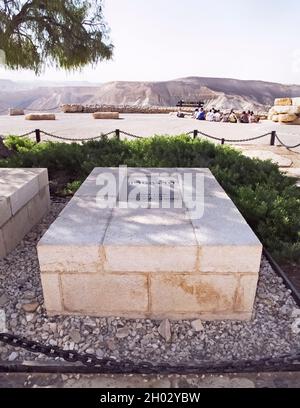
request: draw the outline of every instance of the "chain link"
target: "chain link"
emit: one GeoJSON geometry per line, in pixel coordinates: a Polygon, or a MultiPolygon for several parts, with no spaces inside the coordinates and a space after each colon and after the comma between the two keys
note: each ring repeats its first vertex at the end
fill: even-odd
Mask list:
{"type": "Polygon", "coordinates": [[[113,134],[115,134],[115,131],[112,131],[105,134],[99,135],[94,137],[86,138],[72,138],[61,136],[55,135],[45,131],[43,131],[41,129],[40,133],[45,135],[46,136],[57,139],[62,140],[77,142],[90,141],[91,141],[107,137],[113,134]]]}
{"type": "Polygon", "coordinates": [[[111,358],[100,359],[95,354],[81,354],[76,351],[64,350],[56,346],[52,346],[44,345],[34,341],[23,338],[19,336],[6,333],[0,333],[0,342],[17,348],[21,348],[33,353],[39,353],[51,358],[59,358],[71,363],[75,363],[79,362],[88,368],[98,368],[107,373],[140,373],[144,374],[173,373],[188,373],[211,372],[240,372],[252,370],[258,371],[263,369],[276,370],[283,370],[285,366],[292,366],[300,370],[300,349],[293,354],[286,354],[276,358],[268,357],[258,360],[243,360],[238,362],[228,361],[222,361],[218,363],[213,363],[208,361],[204,361],[200,363],[193,363],[189,362],[178,364],[162,363],[154,364],[148,361],[136,362],[129,360],[117,361],[111,358]]]}
{"type": "Polygon", "coordinates": [[[34,129],[33,131],[30,131],[24,134],[20,135],[19,135],[16,137],[22,138],[27,137],[33,134],[35,134],[35,133],[34,129]]]}
{"type": "Polygon", "coordinates": [[[287,145],[283,142],[282,141],[277,134],[276,132],[276,138],[280,144],[288,149],[292,149],[296,148],[300,146],[300,143],[297,144],[293,146],[289,146],[287,145]]]}
{"type": "Polygon", "coordinates": [[[120,134],[123,134],[129,137],[137,138],[140,139],[144,139],[142,138],[144,137],[133,134],[120,130],[120,134]]]}

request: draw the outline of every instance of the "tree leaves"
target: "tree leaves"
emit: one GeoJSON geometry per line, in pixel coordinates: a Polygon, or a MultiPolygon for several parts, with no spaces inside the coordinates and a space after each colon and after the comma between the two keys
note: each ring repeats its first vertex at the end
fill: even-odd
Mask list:
{"type": "Polygon", "coordinates": [[[79,69],[88,64],[95,64],[102,60],[106,60],[112,57],[113,47],[108,38],[108,29],[105,23],[102,12],[102,0],[89,1],[85,0],[31,0],[27,1],[17,0],[0,0],[0,49],[3,49],[6,55],[6,66],[12,69],[29,69],[39,73],[47,66],[54,66],[68,70],[79,69]]]}

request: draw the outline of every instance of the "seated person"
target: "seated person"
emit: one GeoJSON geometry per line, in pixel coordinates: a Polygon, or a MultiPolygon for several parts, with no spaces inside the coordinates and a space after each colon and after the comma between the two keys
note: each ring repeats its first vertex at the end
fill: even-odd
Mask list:
{"type": "Polygon", "coordinates": [[[214,117],[214,121],[216,122],[220,122],[222,118],[222,116],[219,110],[217,110],[216,112],[215,110],[214,117]]]}
{"type": "Polygon", "coordinates": [[[204,109],[202,108],[201,107],[200,111],[199,111],[197,116],[196,119],[201,120],[205,120],[206,118],[206,113],[204,109]]]}
{"type": "Polygon", "coordinates": [[[237,123],[238,121],[236,114],[235,115],[234,110],[231,110],[230,115],[229,113],[228,121],[231,123],[237,123]]]}
{"type": "Polygon", "coordinates": [[[244,110],[240,118],[240,123],[249,123],[249,117],[248,115],[244,110]]]}
{"type": "Polygon", "coordinates": [[[195,109],[193,116],[194,120],[195,118],[196,120],[199,113],[199,109],[197,109],[199,108],[195,109]]]}
{"type": "Polygon", "coordinates": [[[183,112],[182,112],[180,108],[177,113],[177,117],[180,118],[184,118],[185,116],[183,112]]]}
{"type": "Polygon", "coordinates": [[[207,113],[206,118],[206,120],[209,121],[214,121],[214,114],[212,110],[211,110],[207,113]]]}

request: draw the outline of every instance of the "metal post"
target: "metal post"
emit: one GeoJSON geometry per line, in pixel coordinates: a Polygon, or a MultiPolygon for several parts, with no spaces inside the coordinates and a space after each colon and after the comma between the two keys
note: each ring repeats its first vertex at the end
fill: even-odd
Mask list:
{"type": "Polygon", "coordinates": [[[222,138],[221,143],[223,146],[225,144],[225,140],[226,139],[222,138]]]}
{"type": "Polygon", "coordinates": [[[276,135],[276,131],[272,131],[271,134],[271,136],[270,145],[273,146],[275,145],[276,135]]]}
{"type": "Polygon", "coordinates": [[[36,139],[36,143],[40,143],[41,141],[41,136],[40,129],[36,129],[35,131],[36,139]]]}
{"type": "Polygon", "coordinates": [[[115,133],[116,135],[116,137],[119,141],[120,139],[120,130],[118,129],[116,129],[115,133]]]}
{"type": "Polygon", "coordinates": [[[194,140],[195,139],[196,139],[198,135],[198,130],[194,130],[193,133],[194,140]]]}

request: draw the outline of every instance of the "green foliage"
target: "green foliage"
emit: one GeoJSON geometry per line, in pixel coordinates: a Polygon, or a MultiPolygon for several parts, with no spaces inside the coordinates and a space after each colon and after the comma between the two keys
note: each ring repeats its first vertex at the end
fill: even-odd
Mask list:
{"type": "Polygon", "coordinates": [[[47,65],[53,65],[59,68],[68,69],[77,69],[91,63],[96,64],[99,60],[111,58],[113,46],[108,42],[107,34],[108,30],[104,21],[102,11],[102,0],[26,0],[0,0],[0,44],[6,55],[6,65],[12,69],[30,69],[38,73],[47,65]]]}
{"type": "Polygon", "coordinates": [[[227,146],[217,146],[207,141],[198,139],[194,140],[184,135],[175,137],[159,136],[147,139],[128,141],[121,141],[114,138],[88,142],[81,145],[76,143],[70,144],[47,142],[35,144],[26,139],[19,139],[12,137],[6,139],[7,146],[18,152],[10,158],[0,161],[0,167],[47,167],[52,181],[62,178],[64,194],[73,194],[94,167],[112,167],[123,165],[134,167],[209,167],[217,179],[234,202],[263,243],[278,259],[300,261],[300,189],[296,187],[294,180],[281,174],[277,166],[268,161],[253,160],[244,156],[239,152],[227,146]]]}
{"type": "Polygon", "coordinates": [[[4,139],[4,143],[7,148],[16,152],[25,152],[30,150],[34,147],[35,143],[35,142],[28,138],[22,138],[15,136],[9,136],[4,139]]]}
{"type": "Polygon", "coordinates": [[[70,183],[67,183],[67,185],[63,192],[65,196],[66,195],[74,195],[76,192],[80,187],[83,181],[77,180],[70,183]]]}

